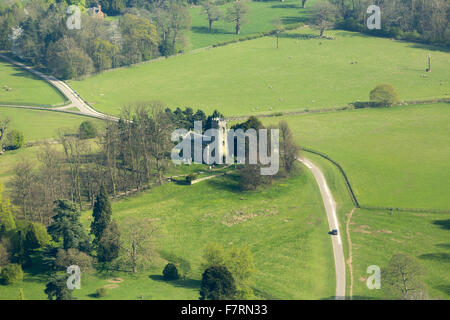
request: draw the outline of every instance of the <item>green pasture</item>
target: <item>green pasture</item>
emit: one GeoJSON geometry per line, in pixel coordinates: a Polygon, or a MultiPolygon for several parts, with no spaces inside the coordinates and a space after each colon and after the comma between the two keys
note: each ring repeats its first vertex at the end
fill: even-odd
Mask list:
{"type": "Polygon", "coordinates": [[[164,59],[102,73],[79,81],[70,81],[70,85],[95,108],[105,113],[119,114],[122,107],[139,102],[158,100],[165,103],[170,107],[188,106],[210,112],[217,108],[227,116],[282,112],[292,110],[318,109],[342,106],[358,100],[365,101],[369,99],[369,92],[380,83],[391,83],[397,90],[402,100],[427,99],[450,96],[450,54],[440,49],[417,44],[372,37],[346,31],[329,31],[327,35],[334,36],[335,41],[308,37],[318,32],[308,29],[285,33],[280,36],[280,49],[276,49],[275,37],[266,37],[211,49],[206,49],[164,59]],[[433,72],[425,74],[427,56],[430,51],[433,59],[433,72]]]}
{"type": "Polygon", "coordinates": [[[0,59],[0,104],[29,105],[45,105],[62,104],[65,100],[62,94],[61,94],[49,84],[21,68],[15,66],[0,59]]]}
{"type": "MultiPolygon", "coordinates": [[[[264,119],[265,123],[275,123],[283,119],[288,122],[299,144],[319,151],[326,154],[342,165],[348,176],[361,205],[393,207],[435,209],[450,210],[450,201],[448,195],[450,191],[450,169],[448,160],[450,153],[450,104],[432,104],[376,109],[354,110],[331,113],[313,114],[270,118],[264,119]]],[[[303,154],[308,157],[308,153],[303,154]]]]}
{"type": "MultiPolygon", "coordinates": [[[[259,298],[283,299],[326,299],[333,298],[335,287],[334,262],[326,217],[318,189],[311,174],[306,170],[301,174],[288,180],[280,180],[271,187],[257,192],[242,193],[237,188],[237,177],[233,174],[213,179],[191,186],[173,183],[169,183],[129,198],[113,203],[113,217],[120,222],[127,217],[150,220],[159,230],[155,238],[156,250],[172,253],[188,260],[193,266],[187,280],[173,283],[162,282],[159,276],[164,265],[164,260],[155,258],[154,266],[147,270],[143,270],[135,276],[122,272],[90,275],[80,291],[74,294],[81,299],[90,299],[96,288],[108,284],[107,277],[122,277],[125,281],[116,288],[111,290],[108,299],[197,299],[201,276],[200,264],[203,247],[210,242],[218,242],[225,246],[248,246],[255,258],[257,271],[253,279],[253,287],[259,298]],[[239,215],[243,220],[235,220],[239,215]]],[[[45,281],[41,276],[33,276],[30,269],[23,286],[25,295],[31,298],[46,298],[42,293],[45,281]]],[[[3,297],[15,299],[20,285],[14,286],[0,286],[0,292],[3,297]]],[[[89,225],[91,212],[86,212],[83,216],[84,225],[89,225]]]]}

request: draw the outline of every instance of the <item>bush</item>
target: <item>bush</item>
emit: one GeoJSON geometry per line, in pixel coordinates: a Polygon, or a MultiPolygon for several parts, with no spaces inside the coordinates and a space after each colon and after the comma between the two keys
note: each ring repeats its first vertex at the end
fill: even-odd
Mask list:
{"type": "Polygon", "coordinates": [[[6,139],[6,149],[11,150],[15,150],[20,148],[24,145],[25,141],[25,138],[23,133],[17,130],[13,129],[7,134],[6,139]]]}
{"type": "Polygon", "coordinates": [[[226,267],[221,265],[215,265],[217,266],[212,266],[206,269],[202,277],[202,282],[200,292],[200,300],[229,300],[233,299],[236,295],[236,288],[234,279],[232,275],[226,267]]]}
{"type": "Polygon", "coordinates": [[[88,139],[95,138],[97,135],[97,130],[93,123],[90,121],[85,121],[81,123],[79,129],[79,134],[81,139],[88,139]]]}
{"type": "Polygon", "coordinates": [[[108,292],[107,288],[101,287],[96,290],[96,297],[103,297],[107,296],[109,292],[108,292]]]}
{"type": "Polygon", "coordinates": [[[15,283],[20,282],[23,280],[23,273],[21,265],[17,264],[10,264],[3,268],[0,275],[4,284],[11,284],[15,283]]]}
{"type": "Polygon", "coordinates": [[[71,248],[67,250],[59,249],[56,256],[55,265],[57,267],[61,270],[66,270],[67,267],[71,265],[76,265],[80,267],[81,272],[85,273],[89,273],[93,271],[93,258],[87,254],[76,249],[71,248]]]}
{"type": "Polygon", "coordinates": [[[166,281],[178,280],[179,279],[179,275],[177,267],[172,263],[168,263],[165,267],[163,271],[163,276],[166,281]]]}
{"type": "Polygon", "coordinates": [[[395,89],[392,85],[388,84],[380,84],[374,89],[370,92],[370,99],[371,101],[380,103],[380,105],[385,106],[390,106],[399,101],[398,95],[395,89]]]}
{"type": "Polygon", "coordinates": [[[186,179],[186,182],[191,183],[192,183],[192,181],[196,180],[198,176],[198,175],[194,173],[190,173],[192,174],[187,175],[185,179],[186,179]]]}

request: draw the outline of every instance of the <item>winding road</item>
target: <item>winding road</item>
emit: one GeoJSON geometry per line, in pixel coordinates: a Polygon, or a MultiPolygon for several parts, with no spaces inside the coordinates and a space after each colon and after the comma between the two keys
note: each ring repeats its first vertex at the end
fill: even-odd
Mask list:
{"type": "Polygon", "coordinates": [[[336,275],[336,289],[335,300],[345,300],[346,280],[346,273],[344,252],[342,244],[336,210],[336,205],[335,201],[324,176],[320,169],[313,163],[305,158],[297,159],[304,164],[313,174],[316,181],[319,187],[327,215],[330,230],[337,229],[339,234],[335,235],[331,235],[334,256],[336,275]]]}
{"type": "Polygon", "coordinates": [[[11,105],[11,107],[15,107],[33,109],[50,110],[57,111],[61,111],[69,113],[81,114],[101,119],[118,119],[116,118],[99,112],[95,110],[82,100],[80,96],[71,88],[63,81],[56,79],[55,77],[46,75],[32,68],[5,55],[0,54],[0,58],[4,59],[12,64],[24,69],[29,72],[46,81],[52,85],[69,99],[70,103],[66,106],[54,108],[35,107],[29,106],[21,106],[11,105]],[[80,112],[72,112],[67,109],[77,108],[80,112]]]}

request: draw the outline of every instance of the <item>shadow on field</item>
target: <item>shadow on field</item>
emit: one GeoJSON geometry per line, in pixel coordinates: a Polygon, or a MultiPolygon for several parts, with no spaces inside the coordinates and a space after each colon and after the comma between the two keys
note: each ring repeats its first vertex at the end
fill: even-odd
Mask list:
{"type": "Polygon", "coordinates": [[[319,35],[311,34],[307,34],[289,33],[280,33],[279,37],[282,38],[294,39],[303,40],[320,39],[319,35]]]}
{"type": "Polygon", "coordinates": [[[288,24],[301,23],[308,23],[310,20],[311,19],[307,16],[297,16],[295,17],[285,16],[280,18],[283,24],[288,25],[288,24]]]}
{"type": "Polygon", "coordinates": [[[412,48],[423,49],[430,51],[438,51],[443,52],[450,53],[450,48],[430,45],[419,43],[414,43],[408,46],[408,47],[412,48]]]}
{"type": "Polygon", "coordinates": [[[442,229],[446,230],[450,230],[450,219],[446,219],[448,220],[437,220],[433,221],[433,224],[436,225],[440,226],[442,229]]]}
{"type": "Polygon", "coordinates": [[[271,8],[275,8],[288,9],[292,9],[296,8],[297,9],[301,9],[301,6],[297,4],[275,4],[271,6],[271,8]]]}
{"type": "Polygon", "coordinates": [[[427,254],[423,254],[419,256],[420,259],[431,260],[447,263],[450,263],[450,253],[431,253],[427,254]]]}
{"type": "Polygon", "coordinates": [[[242,192],[239,186],[239,175],[235,174],[229,174],[227,175],[219,178],[208,180],[207,183],[217,190],[221,190],[236,193],[242,193],[242,192]]]}
{"type": "Polygon", "coordinates": [[[149,278],[155,281],[157,281],[167,283],[172,285],[175,287],[179,287],[191,289],[199,289],[201,285],[201,281],[200,280],[190,279],[183,279],[172,281],[165,281],[162,275],[150,275],[149,278]]]}
{"type": "Polygon", "coordinates": [[[233,32],[227,31],[221,28],[215,28],[214,25],[212,29],[210,32],[208,27],[204,26],[198,27],[200,26],[192,26],[191,30],[196,33],[205,34],[236,34],[233,32]]]}
{"type": "Polygon", "coordinates": [[[450,243],[444,244],[446,243],[441,243],[443,244],[437,244],[434,246],[441,248],[450,250],[450,243]]]}

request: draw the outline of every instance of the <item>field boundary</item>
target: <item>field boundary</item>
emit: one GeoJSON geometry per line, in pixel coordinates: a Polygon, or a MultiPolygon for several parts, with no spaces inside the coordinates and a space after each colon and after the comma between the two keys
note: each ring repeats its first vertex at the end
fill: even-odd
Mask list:
{"type": "Polygon", "coordinates": [[[314,150],[307,147],[302,147],[303,151],[315,154],[329,161],[336,166],[339,170],[344,179],[349,193],[353,203],[356,208],[369,210],[373,211],[380,210],[394,212],[392,211],[403,212],[407,212],[430,213],[437,213],[450,214],[450,210],[437,209],[417,208],[405,208],[392,206],[388,207],[382,206],[375,206],[361,205],[358,200],[354,192],[347,175],[342,167],[338,162],[331,158],[327,155],[319,151],[314,150]]]}

